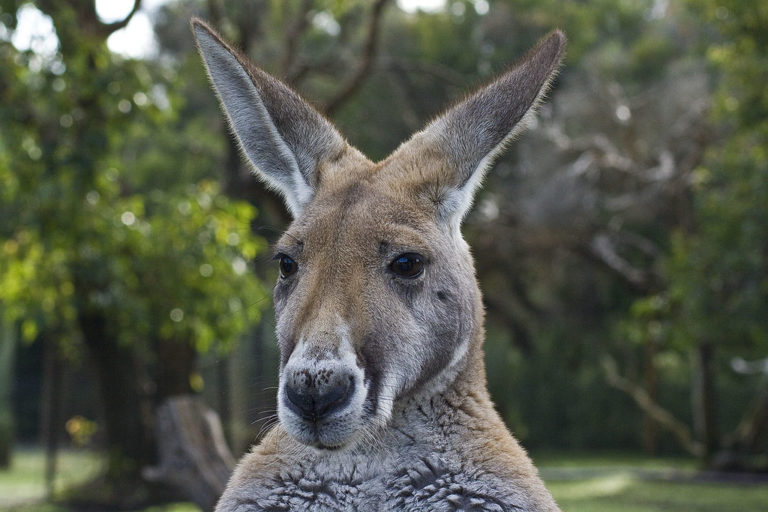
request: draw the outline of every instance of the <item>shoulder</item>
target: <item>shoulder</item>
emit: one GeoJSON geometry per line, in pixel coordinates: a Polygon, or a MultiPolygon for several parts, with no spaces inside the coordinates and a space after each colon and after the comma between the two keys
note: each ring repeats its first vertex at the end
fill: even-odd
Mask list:
{"type": "Polygon", "coordinates": [[[384,483],[387,495],[387,510],[459,510],[510,511],[557,511],[556,506],[542,485],[539,490],[530,479],[500,466],[491,467],[454,453],[433,453],[407,457],[399,469],[395,469],[384,483]]]}

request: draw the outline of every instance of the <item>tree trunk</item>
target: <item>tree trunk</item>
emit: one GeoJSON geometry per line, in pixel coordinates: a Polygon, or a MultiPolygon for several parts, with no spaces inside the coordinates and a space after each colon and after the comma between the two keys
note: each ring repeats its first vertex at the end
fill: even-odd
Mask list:
{"type": "Polygon", "coordinates": [[[0,469],[4,469],[10,466],[13,441],[13,423],[12,391],[14,379],[13,374],[16,346],[16,335],[14,327],[10,325],[0,324],[0,469]]]}
{"type": "Polygon", "coordinates": [[[715,358],[715,346],[709,342],[703,342],[694,349],[693,380],[692,391],[694,431],[696,437],[703,447],[703,463],[708,465],[718,448],[719,442],[719,434],[716,422],[715,358]]]}
{"type": "Polygon", "coordinates": [[[730,434],[723,436],[722,450],[715,456],[710,466],[718,470],[767,472],[768,468],[768,463],[765,459],[765,455],[768,450],[768,378],[768,371],[761,369],[740,373],[765,373],[761,388],[744,414],[735,430],[730,434]]]}
{"type": "Polygon", "coordinates": [[[235,463],[224,438],[219,418],[216,413],[205,406],[200,399],[191,395],[173,397],[165,401],[157,410],[157,436],[159,443],[160,465],[145,469],[144,474],[148,480],[174,485],[189,499],[206,511],[212,510],[225,487],[235,463]]]}
{"type": "Polygon", "coordinates": [[[45,477],[46,493],[49,499],[53,496],[55,489],[55,480],[57,469],[57,456],[59,447],[60,431],[62,426],[61,412],[63,373],[63,369],[55,342],[47,334],[42,336],[43,348],[43,380],[41,397],[42,401],[40,428],[42,444],[45,448],[45,477]]]}
{"type": "MultiPolygon", "coordinates": [[[[658,402],[658,371],[655,361],[657,346],[656,340],[650,337],[646,340],[645,349],[645,391],[653,402],[658,402]]],[[[643,428],[642,432],[643,446],[645,453],[650,456],[656,455],[657,451],[657,425],[655,420],[647,411],[643,411],[643,428]]]]}
{"type": "Polygon", "coordinates": [[[156,357],[156,372],[155,379],[156,389],[154,403],[158,405],[164,402],[167,398],[178,395],[185,395],[193,392],[190,378],[197,368],[197,361],[198,353],[191,343],[183,341],[169,340],[155,340],[154,345],[156,357]]]}
{"type": "Polygon", "coordinates": [[[108,458],[106,475],[108,480],[116,481],[127,478],[139,478],[141,468],[150,462],[151,446],[151,436],[147,431],[142,397],[139,391],[139,380],[136,369],[135,356],[131,347],[121,345],[107,330],[105,318],[99,313],[81,313],[79,321],[87,351],[95,370],[99,395],[101,400],[108,458]]]}
{"type": "Polygon", "coordinates": [[[257,371],[259,354],[258,350],[254,351],[254,344],[258,344],[262,327],[260,323],[256,328],[251,330],[247,336],[243,336],[229,356],[231,360],[228,378],[229,382],[230,416],[229,431],[232,450],[238,456],[246,452],[254,440],[252,410],[259,414],[259,380],[262,376],[257,371]]]}
{"type": "Polygon", "coordinates": [[[754,405],[744,422],[743,435],[741,442],[743,450],[747,453],[754,454],[764,453],[768,451],[768,385],[764,385],[756,400],[754,405]]]}
{"type": "Polygon", "coordinates": [[[230,377],[232,357],[239,353],[237,345],[226,357],[221,358],[216,368],[217,390],[217,407],[223,426],[224,434],[230,446],[234,446],[234,433],[231,401],[232,401],[230,377]]]}

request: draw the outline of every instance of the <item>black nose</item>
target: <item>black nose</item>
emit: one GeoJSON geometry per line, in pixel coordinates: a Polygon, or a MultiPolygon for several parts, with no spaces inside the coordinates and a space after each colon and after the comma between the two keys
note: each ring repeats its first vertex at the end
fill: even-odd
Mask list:
{"type": "Polygon", "coordinates": [[[307,421],[317,422],[337,411],[343,409],[348,403],[354,391],[354,379],[350,376],[347,378],[337,379],[334,384],[317,386],[313,379],[305,378],[300,384],[294,383],[285,383],[286,405],[295,413],[307,421]]]}

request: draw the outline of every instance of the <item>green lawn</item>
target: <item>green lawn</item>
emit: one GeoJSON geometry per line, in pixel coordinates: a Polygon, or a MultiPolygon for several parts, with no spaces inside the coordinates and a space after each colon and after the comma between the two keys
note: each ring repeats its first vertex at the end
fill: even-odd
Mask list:
{"type": "MultiPolygon", "coordinates": [[[[69,512],[67,509],[45,502],[46,492],[44,474],[45,461],[43,450],[35,448],[24,448],[15,452],[10,470],[0,470],[0,512],[69,512]]],[[[59,453],[55,489],[59,492],[68,487],[85,482],[98,474],[102,467],[102,460],[100,456],[91,452],[66,450],[59,453]]],[[[188,504],[174,504],[160,507],[154,507],[142,512],[196,512],[197,508],[188,504]]]]}
{"type": "MultiPolygon", "coordinates": [[[[14,453],[10,470],[0,471],[0,510],[17,510],[19,505],[43,501],[46,492],[44,474],[44,454],[41,449],[23,448],[14,453]]],[[[101,462],[99,457],[91,453],[82,451],[65,451],[58,457],[57,474],[55,485],[55,489],[61,489],[67,486],[83,482],[97,474],[101,467],[101,462]]]]}
{"type": "Polygon", "coordinates": [[[627,473],[621,472],[585,480],[563,481],[552,481],[548,483],[560,506],[565,512],[649,512],[653,511],[676,512],[765,512],[768,508],[768,486],[751,485],[747,486],[717,484],[681,483],[642,481],[627,473]]]}
{"type": "MultiPolygon", "coordinates": [[[[690,460],[670,459],[646,459],[635,456],[571,456],[555,455],[535,458],[548,485],[564,512],[766,512],[768,508],[768,484],[743,484],[703,482],[695,479],[694,465],[690,460]]],[[[47,512],[65,512],[61,508],[46,504],[43,474],[44,458],[41,450],[25,449],[15,454],[11,471],[0,471],[0,511],[47,512]]],[[[101,464],[98,456],[85,452],[64,451],[60,456],[56,488],[60,490],[67,486],[85,481],[99,472],[101,464]]],[[[153,508],[145,512],[193,512],[195,508],[187,503],[153,508]]]]}
{"type": "Polygon", "coordinates": [[[768,512],[768,483],[732,483],[705,481],[697,477],[694,461],[675,459],[656,460],[633,457],[555,457],[537,459],[542,475],[561,508],[567,512],[768,512]]]}

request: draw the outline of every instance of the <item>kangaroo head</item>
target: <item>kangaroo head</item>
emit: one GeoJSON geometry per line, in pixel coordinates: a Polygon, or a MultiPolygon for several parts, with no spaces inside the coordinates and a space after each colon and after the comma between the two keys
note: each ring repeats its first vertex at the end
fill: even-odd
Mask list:
{"type": "Polygon", "coordinates": [[[375,164],[349,145],[332,125],[288,87],[247,61],[206,24],[193,19],[193,28],[207,71],[240,146],[259,177],[283,196],[295,220],[275,247],[281,273],[274,290],[278,340],[282,356],[277,410],[284,429],[303,444],[328,449],[350,446],[368,432],[387,424],[398,401],[424,393],[435,393],[449,385],[467,364],[468,354],[482,343],[482,312],[472,259],[459,228],[487,168],[524,124],[544,92],[562,57],[566,38],[557,30],[544,39],[519,65],[438,117],[383,161],[375,164]]]}

